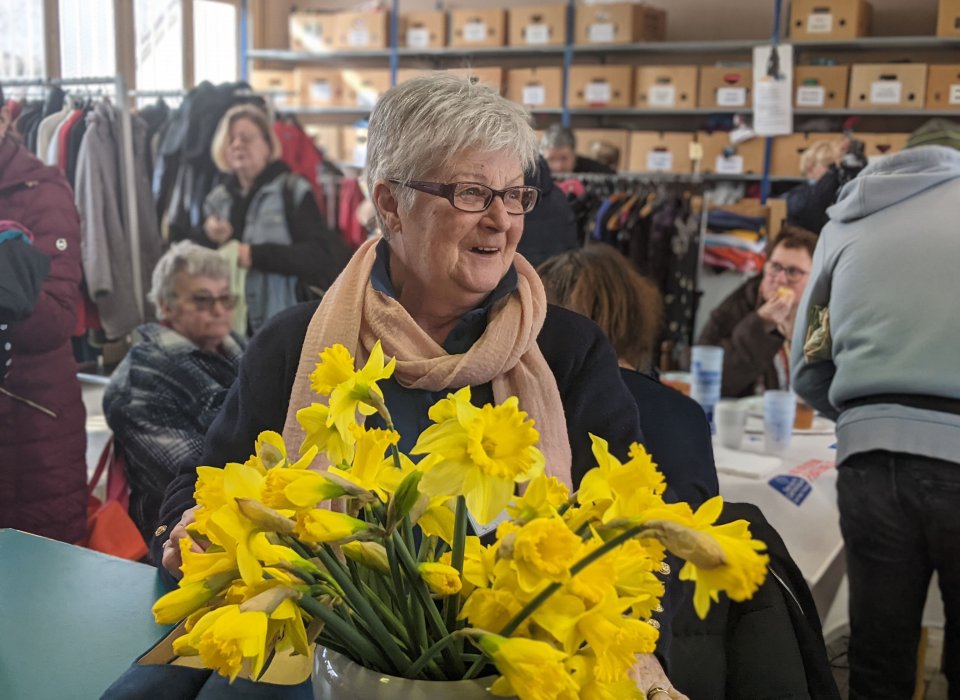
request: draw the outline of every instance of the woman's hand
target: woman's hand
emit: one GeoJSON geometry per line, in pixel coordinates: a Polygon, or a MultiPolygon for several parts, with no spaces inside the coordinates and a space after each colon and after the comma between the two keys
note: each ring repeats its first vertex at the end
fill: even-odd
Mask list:
{"type": "Polygon", "coordinates": [[[244,243],[239,244],[237,262],[238,266],[242,268],[249,269],[252,265],[251,245],[244,243]]]}
{"type": "Polygon", "coordinates": [[[209,215],[204,223],[204,230],[208,238],[213,242],[219,245],[226,243],[233,236],[233,230],[230,222],[226,219],[213,215],[209,215]]]}
{"type": "Polygon", "coordinates": [[[792,326],[792,318],[795,312],[795,295],[792,289],[783,287],[778,289],[776,294],[759,308],[757,312],[768,332],[778,329],[786,329],[787,325],[792,326]]]}
{"type": "Polygon", "coordinates": [[[648,700],[690,700],[687,696],[673,687],[656,656],[652,654],[643,654],[636,657],[636,662],[630,673],[632,679],[636,682],[637,686],[648,700]]]}
{"type": "Polygon", "coordinates": [[[178,579],[182,577],[181,567],[182,561],[179,542],[185,538],[191,542],[191,551],[199,553],[203,552],[204,548],[189,537],[186,527],[194,521],[194,514],[198,505],[185,511],[181,519],[173,528],[167,541],[163,544],[162,565],[174,578],[178,579]]]}

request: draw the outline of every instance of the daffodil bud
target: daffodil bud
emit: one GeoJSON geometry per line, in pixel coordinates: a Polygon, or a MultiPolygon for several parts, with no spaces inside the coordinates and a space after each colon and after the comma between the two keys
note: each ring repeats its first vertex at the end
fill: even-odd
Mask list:
{"type": "Polygon", "coordinates": [[[294,588],[287,586],[278,585],[271,587],[264,591],[241,603],[239,607],[242,612],[265,612],[271,615],[284,600],[300,598],[301,593],[294,588]]]}
{"type": "Polygon", "coordinates": [[[422,472],[414,470],[403,479],[390,500],[387,511],[387,530],[391,531],[410,513],[420,497],[418,487],[422,477],[422,472]]]}
{"type": "Polygon", "coordinates": [[[376,542],[351,542],[343,544],[341,548],[346,557],[370,569],[384,573],[390,573],[388,556],[386,550],[383,545],[376,542]]]}
{"type": "Polygon", "coordinates": [[[666,520],[652,520],[645,523],[647,530],[644,534],[655,537],[673,554],[689,562],[698,568],[707,570],[717,568],[727,563],[722,549],[715,539],[708,534],[698,530],[692,529],[675,522],[666,520]]]}
{"type": "Polygon", "coordinates": [[[240,512],[259,527],[265,530],[282,534],[293,534],[295,526],[294,521],[254,499],[236,498],[240,512]]]}
{"type": "Polygon", "coordinates": [[[461,590],[462,584],[459,572],[453,566],[437,562],[424,562],[417,565],[420,575],[432,593],[442,596],[456,595],[461,590]]]}

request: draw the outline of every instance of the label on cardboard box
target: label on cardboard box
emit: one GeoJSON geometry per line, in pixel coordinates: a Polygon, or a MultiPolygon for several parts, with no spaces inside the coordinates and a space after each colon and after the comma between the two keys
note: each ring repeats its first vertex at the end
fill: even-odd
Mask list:
{"type": "Polygon", "coordinates": [[[376,88],[369,86],[359,87],[357,91],[357,106],[373,108],[378,100],[379,94],[376,88]]]}
{"type": "Polygon", "coordinates": [[[412,28],[407,30],[406,40],[407,46],[411,48],[428,48],[430,43],[430,33],[429,29],[422,27],[412,28]]]}
{"type": "Polygon", "coordinates": [[[366,27],[360,26],[349,30],[347,44],[352,47],[367,47],[370,43],[370,34],[366,27]]]}
{"type": "Polygon", "coordinates": [[[898,81],[887,81],[875,81],[871,83],[870,98],[870,103],[877,104],[881,104],[896,105],[901,103],[902,95],[902,83],[898,81]]]}
{"type": "Polygon", "coordinates": [[[589,25],[588,32],[588,38],[590,43],[609,43],[615,41],[615,25],[612,23],[599,23],[589,25]]]}
{"type": "Polygon", "coordinates": [[[463,30],[463,37],[465,41],[472,42],[482,42],[487,40],[487,26],[485,22],[481,20],[474,20],[466,23],[463,30]]]}
{"type": "Polygon", "coordinates": [[[654,150],[647,153],[646,163],[647,171],[655,172],[660,171],[671,171],[673,168],[673,156],[672,152],[664,150],[654,150]]]}
{"type": "Polygon", "coordinates": [[[367,143],[365,142],[356,144],[353,149],[353,159],[351,164],[359,167],[363,167],[366,165],[367,155],[367,143]]]}
{"type": "Polygon", "coordinates": [[[333,95],[332,87],[330,82],[326,80],[315,80],[310,83],[310,93],[311,99],[320,102],[328,102],[332,101],[333,95]]]}
{"type": "Polygon", "coordinates": [[[525,26],[524,36],[526,44],[538,44],[540,45],[549,43],[549,26],[544,24],[533,24],[525,26]]]}
{"type": "Polygon", "coordinates": [[[807,32],[812,34],[819,33],[829,33],[833,31],[833,23],[832,14],[828,12],[824,13],[818,12],[813,12],[808,16],[807,23],[807,32]]]}
{"type": "Polygon", "coordinates": [[[949,90],[948,103],[952,105],[955,104],[960,104],[960,84],[951,84],[949,90]]]}
{"type": "Polygon", "coordinates": [[[826,92],[824,87],[820,86],[798,86],[796,96],[796,102],[797,106],[806,107],[823,107],[825,104],[826,92]]]}
{"type": "Polygon", "coordinates": [[[747,91],[745,87],[722,87],[717,90],[717,105],[723,107],[733,107],[746,106],[747,100],[747,91]]]}
{"type": "Polygon", "coordinates": [[[727,157],[720,155],[716,157],[715,170],[716,174],[735,175],[743,174],[744,170],[743,156],[735,155],[727,157]]]}
{"type": "Polygon", "coordinates": [[[592,81],[586,85],[585,92],[585,99],[590,104],[606,105],[611,101],[612,91],[609,82],[603,81],[592,81]]]}
{"type": "Polygon", "coordinates": [[[546,91],[543,85],[528,85],[523,88],[522,93],[522,104],[527,105],[538,106],[543,105],[546,101],[546,91]]]}
{"type": "Polygon", "coordinates": [[[650,87],[648,94],[648,103],[650,106],[663,107],[673,107],[676,103],[676,88],[672,85],[658,85],[650,87]]]}

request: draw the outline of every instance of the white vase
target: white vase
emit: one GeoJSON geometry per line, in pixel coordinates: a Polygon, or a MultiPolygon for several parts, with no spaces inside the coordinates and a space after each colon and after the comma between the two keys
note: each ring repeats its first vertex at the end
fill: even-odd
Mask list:
{"type": "Polygon", "coordinates": [[[388,675],[365,668],[343,655],[318,645],[314,655],[314,666],[312,676],[313,691],[315,700],[490,700],[497,698],[487,690],[497,678],[493,676],[473,680],[445,681],[414,680],[388,675]]]}

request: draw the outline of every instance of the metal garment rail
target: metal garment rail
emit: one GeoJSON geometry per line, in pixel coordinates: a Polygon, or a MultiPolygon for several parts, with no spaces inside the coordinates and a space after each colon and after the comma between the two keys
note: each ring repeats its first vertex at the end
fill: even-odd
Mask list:
{"type": "Polygon", "coordinates": [[[143,301],[143,286],[136,191],[135,161],[130,108],[125,80],[120,73],[114,76],[49,79],[0,79],[0,84],[11,87],[24,86],[64,87],[77,86],[112,85],[114,89],[114,98],[121,117],[121,143],[124,186],[128,194],[125,198],[127,225],[129,240],[133,287],[140,324],[145,320],[143,301]]]}

